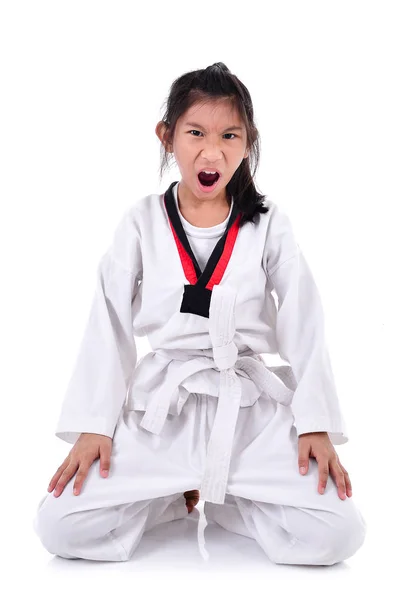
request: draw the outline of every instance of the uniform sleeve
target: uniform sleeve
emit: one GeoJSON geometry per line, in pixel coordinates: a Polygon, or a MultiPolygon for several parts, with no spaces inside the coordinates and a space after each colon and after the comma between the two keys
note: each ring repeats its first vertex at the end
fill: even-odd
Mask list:
{"type": "Polygon", "coordinates": [[[278,299],[278,307],[276,317],[276,337],[280,356],[291,365],[296,384],[292,404],[292,409],[298,436],[304,433],[323,431],[327,431],[332,444],[345,444],[348,440],[347,427],[341,411],[325,336],[324,313],[320,296],[310,268],[295,238],[291,224],[286,214],[275,205],[272,210],[265,250],[265,269],[278,299]]]}
{"type": "Polygon", "coordinates": [[[133,327],[132,303],[138,290],[142,275],[140,235],[132,207],[123,216],[116,228],[112,243],[99,262],[97,270],[95,290],[89,315],[72,375],[67,388],[55,434],[61,439],[74,445],[81,432],[95,433],[113,437],[116,424],[125,401],[131,375],[137,362],[137,355],[133,327]]]}

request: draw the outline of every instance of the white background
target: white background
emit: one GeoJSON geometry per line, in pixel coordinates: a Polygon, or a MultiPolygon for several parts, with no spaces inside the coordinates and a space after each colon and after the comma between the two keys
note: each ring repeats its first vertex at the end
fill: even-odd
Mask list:
{"type": "MultiPolygon", "coordinates": [[[[173,0],[169,2],[40,1],[20,2],[16,0],[0,3],[1,390],[2,426],[2,584],[9,598],[36,591],[43,598],[117,597],[123,593],[136,598],[208,595],[212,598],[252,595],[335,599],[370,592],[396,598],[399,524],[397,508],[399,392],[396,377],[399,367],[399,131],[399,3],[386,1],[218,2],[190,4],[173,0]],[[189,520],[159,532],[160,544],[146,537],[136,559],[124,564],[71,561],[50,555],[41,545],[30,524],[51,477],[72,448],[53,435],[94,292],[97,262],[110,243],[115,226],[125,209],[144,195],[162,192],[181,175],[173,168],[159,182],[159,142],[154,130],[173,80],[184,73],[222,60],[250,91],[261,138],[261,157],[256,186],[289,213],[300,246],[314,273],[324,303],[327,337],[340,399],[349,430],[350,443],[335,447],[353,482],[353,498],[370,526],[365,544],[352,559],[332,567],[275,566],[268,561],[254,541],[209,528],[210,564],[204,564],[196,546],[195,525],[189,520]]],[[[150,348],[139,339],[139,355],[150,348]]]]}

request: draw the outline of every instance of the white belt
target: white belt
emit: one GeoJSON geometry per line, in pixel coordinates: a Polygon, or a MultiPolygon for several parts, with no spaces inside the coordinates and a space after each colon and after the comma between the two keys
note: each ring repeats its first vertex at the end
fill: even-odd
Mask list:
{"type": "MultiPolygon", "coordinates": [[[[234,311],[236,293],[224,285],[215,285],[212,291],[209,316],[209,329],[212,345],[211,350],[181,351],[159,350],[158,353],[184,361],[173,377],[168,377],[166,382],[157,393],[150,398],[141,425],[145,429],[159,435],[163,427],[169,410],[171,399],[177,388],[186,378],[195,373],[207,369],[216,369],[220,371],[220,381],[217,408],[207,450],[206,463],[200,490],[200,499],[218,504],[224,504],[233,442],[236,424],[241,403],[242,389],[236,370],[244,371],[253,381],[260,391],[281,404],[288,405],[292,402],[293,392],[276,373],[280,372],[290,376],[290,369],[284,366],[267,367],[260,357],[248,352],[238,355],[238,349],[233,340],[235,334],[234,311]],[[188,359],[188,355],[195,355],[193,359],[188,359]]],[[[205,519],[205,526],[199,518],[198,540],[200,546],[200,529],[204,530],[207,524],[205,519]]],[[[180,399],[180,409],[187,398],[180,399]]]]}

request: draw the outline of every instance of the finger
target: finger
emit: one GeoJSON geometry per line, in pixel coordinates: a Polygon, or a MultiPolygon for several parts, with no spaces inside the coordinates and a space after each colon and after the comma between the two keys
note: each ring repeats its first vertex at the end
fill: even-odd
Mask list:
{"type": "Polygon", "coordinates": [[[340,461],[339,459],[338,461],[343,473],[345,481],[346,491],[348,497],[352,496],[352,486],[349,475],[347,471],[343,466],[340,461]]]}
{"type": "Polygon", "coordinates": [[[73,488],[73,491],[74,495],[78,495],[80,492],[84,481],[88,473],[90,467],[87,463],[83,464],[81,463],[76,476],[73,488]]]}
{"type": "Polygon", "coordinates": [[[340,466],[336,460],[331,463],[331,468],[338,490],[338,494],[341,499],[344,500],[346,499],[346,488],[344,475],[340,466]]]}
{"type": "Polygon", "coordinates": [[[65,486],[72,477],[76,471],[78,465],[77,463],[73,463],[68,467],[64,471],[59,480],[55,488],[54,492],[54,496],[57,497],[63,492],[65,486]]]}
{"type": "Polygon", "coordinates": [[[68,463],[69,463],[69,459],[67,458],[63,463],[57,470],[55,474],[53,476],[49,484],[48,488],[48,492],[52,492],[60,476],[65,469],[68,463]]]}
{"type": "Polygon", "coordinates": [[[105,447],[101,446],[100,451],[100,473],[103,477],[107,477],[109,473],[110,465],[110,458],[111,450],[109,447],[105,447]]]}
{"type": "Polygon", "coordinates": [[[324,458],[320,458],[318,462],[319,480],[319,484],[318,491],[322,494],[324,493],[326,486],[329,474],[329,464],[328,460],[324,458]]]}
{"type": "Polygon", "coordinates": [[[303,442],[299,441],[298,454],[298,465],[300,473],[303,475],[307,473],[309,464],[310,449],[310,445],[303,442]]]}

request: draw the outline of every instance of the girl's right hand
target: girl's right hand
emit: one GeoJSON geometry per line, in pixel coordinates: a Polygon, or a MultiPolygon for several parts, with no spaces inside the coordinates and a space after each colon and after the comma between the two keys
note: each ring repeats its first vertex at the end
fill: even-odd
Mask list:
{"type": "Polygon", "coordinates": [[[47,492],[52,492],[55,487],[54,497],[58,497],[63,491],[65,486],[78,470],[73,489],[75,495],[79,494],[84,481],[93,462],[100,457],[100,473],[103,477],[107,477],[109,472],[112,443],[113,439],[105,435],[90,433],[81,433],[68,456],[51,479],[47,492]]]}

